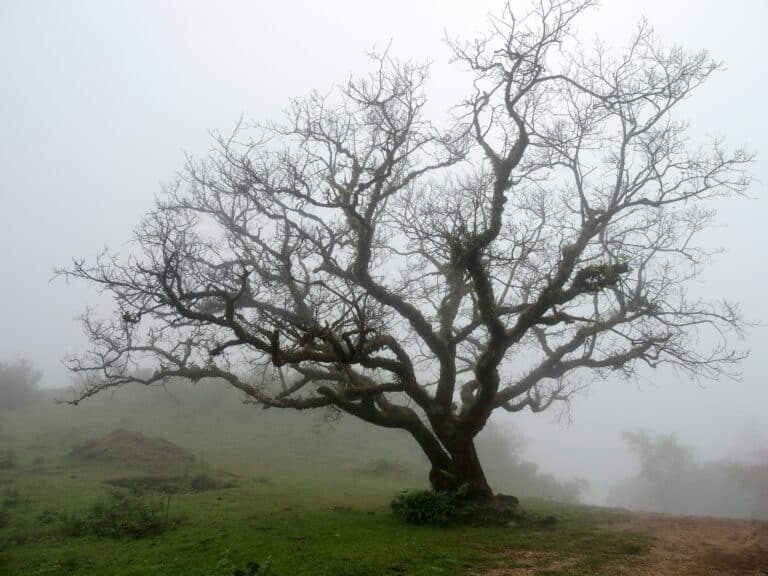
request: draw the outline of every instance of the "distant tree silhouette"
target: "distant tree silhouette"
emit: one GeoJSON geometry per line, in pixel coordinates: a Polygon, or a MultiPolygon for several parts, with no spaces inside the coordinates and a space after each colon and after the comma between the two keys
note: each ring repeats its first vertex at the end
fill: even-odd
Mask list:
{"type": "Polygon", "coordinates": [[[22,359],[13,361],[0,362],[0,410],[8,410],[22,407],[35,401],[38,396],[38,384],[43,374],[27,360],[22,359]]]}

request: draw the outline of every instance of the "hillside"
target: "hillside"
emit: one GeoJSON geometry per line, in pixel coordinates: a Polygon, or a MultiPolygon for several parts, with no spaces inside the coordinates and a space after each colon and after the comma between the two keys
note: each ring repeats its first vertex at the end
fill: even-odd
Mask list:
{"type": "Polygon", "coordinates": [[[335,420],[332,414],[297,414],[255,409],[217,385],[189,389],[178,383],[165,390],[129,389],[73,407],[53,403],[56,392],[24,410],[2,413],[0,424],[0,509],[0,574],[167,576],[344,576],[451,575],[455,576],[639,574],[668,575],[767,574],[768,527],[765,523],[652,516],[554,502],[558,496],[576,498],[575,487],[536,473],[535,465],[521,461],[498,434],[485,439],[482,447],[493,485],[522,496],[521,518],[504,526],[419,527],[403,524],[390,513],[388,502],[400,489],[425,486],[425,465],[407,437],[390,431],[373,429],[350,419],[335,420]],[[551,499],[532,497],[538,491],[551,499]]]}

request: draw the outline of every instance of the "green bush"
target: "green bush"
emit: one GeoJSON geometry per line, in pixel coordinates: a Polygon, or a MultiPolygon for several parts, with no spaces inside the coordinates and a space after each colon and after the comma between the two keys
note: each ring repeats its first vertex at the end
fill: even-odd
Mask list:
{"type": "Polygon", "coordinates": [[[400,492],[391,502],[391,508],[395,516],[407,523],[419,525],[446,525],[450,520],[455,510],[455,497],[448,493],[429,490],[412,490],[400,492]]]}
{"type": "Polygon", "coordinates": [[[448,524],[461,524],[487,526],[507,525],[511,523],[534,522],[533,518],[519,510],[519,500],[513,496],[498,494],[489,500],[475,501],[466,498],[466,488],[461,488],[453,492],[441,492],[429,490],[416,490],[400,492],[391,503],[391,508],[397,517],[407,523],[419,525],[433,525],[444,526],[448,524]]]}

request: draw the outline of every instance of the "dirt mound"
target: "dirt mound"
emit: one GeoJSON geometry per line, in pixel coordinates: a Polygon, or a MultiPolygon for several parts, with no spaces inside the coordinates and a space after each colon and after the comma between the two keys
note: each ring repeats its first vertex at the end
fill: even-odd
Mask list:
{"type": "Polygon", "coordinates": [[[129,468],[150,469],[155,470],[160,468],[165,469],[173,468],[190,463],[194,460],[194,456],[185,450],[164,439],[149,437],[138,432],[118,429],[99,439],[90,439],[72,451],[71,455],[84,462],[94,462],[115,464],[129,468]]]}

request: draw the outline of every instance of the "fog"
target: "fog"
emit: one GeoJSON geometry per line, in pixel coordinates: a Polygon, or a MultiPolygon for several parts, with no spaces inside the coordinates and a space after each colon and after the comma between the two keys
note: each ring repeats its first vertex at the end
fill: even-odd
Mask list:
{"type": "MultiPolygon", "coordinates": [[[[486,27],[488,12],[498,12],[502,3],[488,0],[367,3],[349,0],[262,2],[39,1],[5,0],[0,5],[0,201],[0,359],[27,358],[43,371],[42,387],[55,388],[71,383],[61,359],[87,346],[75,316],[101,300],[89,287],[52,278],[55,267],[66,266],[74,256],[90,258],[106,246],[130,252],[131,232],[165,182],[171,181],[187,155],[204,155],[211,146],[210,131],[229,132],[239,118],[266,120],[278,118],[291,97],[326,89],[367,68],[366,49],[390,45],[393,56],[433,62],[429,92],[433,114],[442,115],[466,92],[460,73],[450,64],[444,36],[471,38],[486,27]]],[[[601,380],[574,398],[566,410],[497,416],[495,425],[523,439],[522,457],[538,464],[541,471],[565,480],[584,479],[590,484],[583,498],[592,503],[608,503],[617,485],[641,473],[638,459],[628,451],[621,433],[631,429],[674,435],[698,463],[727,460],[750,463],[768,443],[768,388],[765,384],[767,332],[757,326],[733,346],[752,352],[741,366],[742,379],[695,383],[669,370],[642,371],[637,381],[601,380]]],[[[768,178],[768,121],[764,56],[768,51],[764,28],[768,6],[763,0],[735,0],[726,4],[712,0],[645,1],[604,0],[602,9],[587,16],[579,27],[586,42],[596,34],[609,43],[621,43],[638,20],[645,15],[665,41],[708,51],[727,65],[684,105],[694,136],[713,135],[757,153],[751,197],[717,205],[719,227],[707,233],[706,242],[724,249],[691,291],[712,301],[725,297],[741,304],[746,318],[758,323],[768,318],[765,294],[768,205],[763,189],[768,178]]]]}

